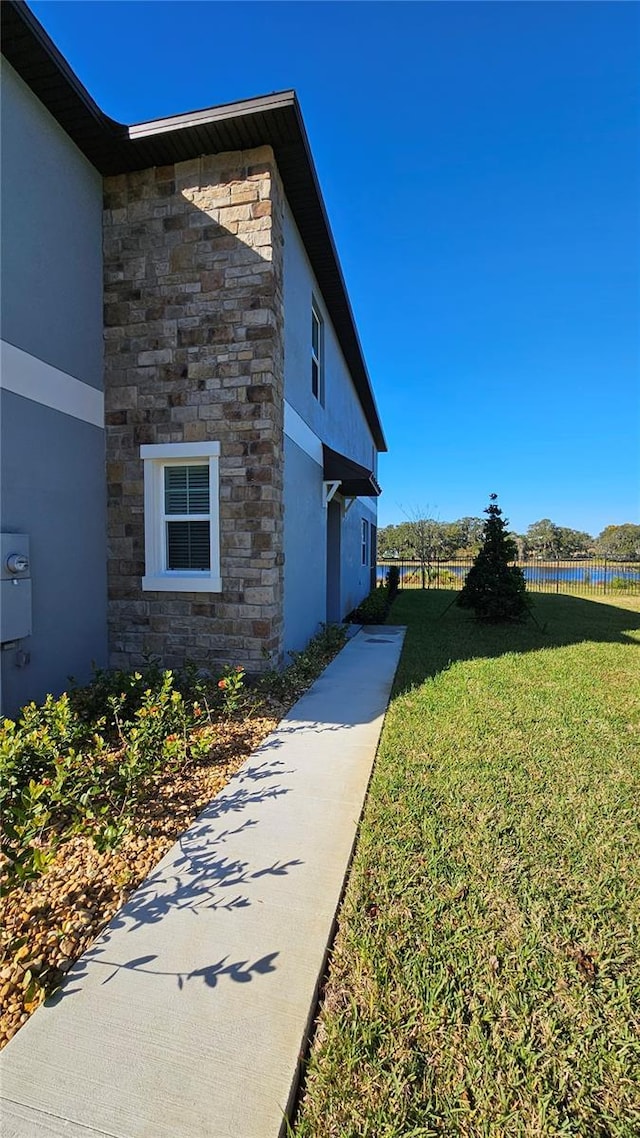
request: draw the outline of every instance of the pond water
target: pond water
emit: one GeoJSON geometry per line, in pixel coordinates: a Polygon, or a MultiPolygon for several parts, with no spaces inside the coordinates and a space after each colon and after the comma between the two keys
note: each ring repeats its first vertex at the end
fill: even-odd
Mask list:
{"type": "MultiPolygon", "coordinates": [[[[609,565],[588,563],[572,565],[532,564],[522,566],[527,583],[551,586],[556,583],[570,583],[587,587],[606,586],[615,580],[628,582],[636,586],[640,585],[640,567],[635,565],[630,567],[622,564],[609,565]]],[[[459,563],[441,563],[439,568],[462,579],[470,568],[471,562],[459,563]]],[[[420,580],[420,566],[413,564],[399,564],[401,583],[416,576],[420,580]]],[[[388,570],[389,565],[377,565],[377,581],[382,583],[388,570]]]]}

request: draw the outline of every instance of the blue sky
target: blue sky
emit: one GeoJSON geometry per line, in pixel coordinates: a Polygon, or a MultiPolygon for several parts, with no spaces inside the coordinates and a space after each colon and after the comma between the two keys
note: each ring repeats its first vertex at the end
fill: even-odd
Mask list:
{"type": "Polygon", "coordinates": [[[389,446],[380,463],[380,524],[390,524],[421,508],[444,520],[481,513],[493,490],[518,531],[541,517],[597,534],[608,523],[640,522],[640,108],[637,78],[640,65],[640,5],[628,3],[193,2],[33,1],[30,6],[102,109],[120,121],[133,122],[293,87],[298,93],[389,446]]]}

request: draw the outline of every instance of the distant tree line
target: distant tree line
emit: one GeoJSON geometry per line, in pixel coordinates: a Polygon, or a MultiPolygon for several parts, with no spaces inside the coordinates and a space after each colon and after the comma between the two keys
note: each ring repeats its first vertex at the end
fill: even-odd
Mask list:
{"type": "MultiPolygon", "coordinates": [[[[411,518],[398,524],[381,528],[378,532],[378,556],[383,559],[395,557],[419,561],[424,569],[433,561],[476,556],[481,545],[483,521],[480,517],[465,517],[453,522],[444,522],[415,513],[411,518]]],[[[640,560],[640,525],[628,524],[607,526],[596,538],[585,532],[557,525],[546,518],[531,524],[523,535],[511,531],[509,535],[515,544],[519,558],[564,559],[580,557],[599,556],[619,560],[640,560]]]]}

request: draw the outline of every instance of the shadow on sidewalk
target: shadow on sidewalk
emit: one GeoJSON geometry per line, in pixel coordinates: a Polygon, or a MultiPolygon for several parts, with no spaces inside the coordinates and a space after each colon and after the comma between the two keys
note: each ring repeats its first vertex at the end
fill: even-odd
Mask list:
{"type": "MultiPolygon", "coordinates": [[[[251,885],[266,875],[281,879],[305,863],[297,858],[255,867],[242,860],[226,857],[223,848],[227,840],[260,825],[255,818],[247,818],[235,827],[219,828],[219,823],[233,815],[239,815],[268,800],[280,801],[290,789],[277,783],[270,788],[256,789],[230,785],[210,803],[155,869],[135,891],[90,948],[72,967],[64,984],[47,1002],[46,1006],[52,1006],[81,990],[79,985],[96,965],[108,969],[102,984],[108,983],[121,971],[131,971],[147,976],[174,976],[180,991],[188,981],[201,980],[208,989],[215,989],[223,977],[240,984],[274,972],[279,951],[273,951],[250,963],[248,959],[229,961],[227,956],[190,971],[168,971],[153,965],[161,960],[157,952],[125,959],[114,959],[114,949],[126,943],[120,934],[124,931],[134,933],[145,926],[154,925],[171,918],[175,913],[188,910],[196,919],[203,911],[233,913],[252,905],[251,885]]],[[[278,759],[240,775],[241,779],[257,781],[270,777],[279,779],[287,773],[278,759]]]]}

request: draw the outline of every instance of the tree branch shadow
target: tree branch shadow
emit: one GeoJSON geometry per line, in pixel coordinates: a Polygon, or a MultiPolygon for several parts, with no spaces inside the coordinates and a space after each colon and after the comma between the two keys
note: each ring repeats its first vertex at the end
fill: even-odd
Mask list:
{"type": "MultiPolygon", "coordinates": [[[[180,991],[188,981],[200,980],[211,990],[225,977],[236,983],[245,983],[274,971],[278,951],[271,952],[252,963],[247,959],[229,962],[228,955],[211,964],[185,971],[169,971],[148,966],[159,960],[159,953],[146,953],[128,960],[114,960],[114,947],[127,944],[129,934],[136,934],[146,926],[156,925],[185,910],[196,918],[205,911],[231,914],[249,908],[252,903],[250,887],[263,877],[283,878],[305,862],[297,858],[256,867],[239,857],[228,857],[220,847],[258,825],[256,818],[248,818],[237,826],[218,829],[217,823],[231,815],[242,813],[267,800],[279,801],[290,790],[284,785],[256,789],[241,786],[221,792],[208,806],[116,914],[91,947],[72,967],[63,986],[46,1003],[51,1006],[80,991],[82,982],[95,966],[111,968],[110,975],[100,983],[107,983],[124,970],[148,976],[175,976],[180,991]]],[[[281,762],[263,763],[256,771],[258,779],[282,775],[281,762]]]]}

